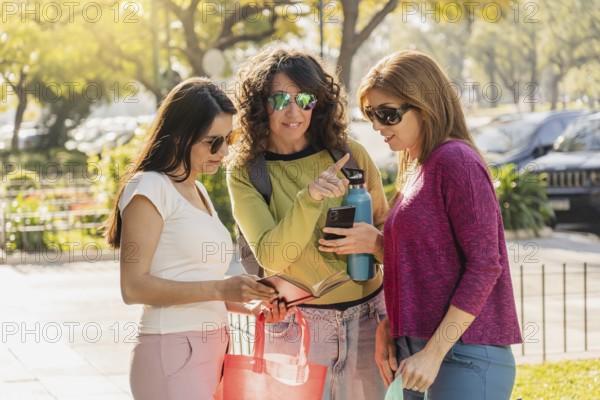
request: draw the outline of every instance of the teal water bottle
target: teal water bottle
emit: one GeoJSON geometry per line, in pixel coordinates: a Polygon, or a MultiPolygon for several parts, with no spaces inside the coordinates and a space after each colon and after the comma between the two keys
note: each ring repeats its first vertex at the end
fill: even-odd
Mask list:
{"type": "MultiPolygon", "coordinates": [[[[356,207],[354,222],[364,222],[373,225],[372,210],[372,203],[370,194],[366,191],[364,170],[359,169],[345,168],[349,173],[349,185],[348,192],[343,201],[343,205],[351,205],[356,207]]],[[[371,279],[375,276],[375,264],[372,254],[360,253],[362,254],[350,254],[347,256],[348,268],[348,273],[353,280],[358,281],[365,281],[371,279]]]]}

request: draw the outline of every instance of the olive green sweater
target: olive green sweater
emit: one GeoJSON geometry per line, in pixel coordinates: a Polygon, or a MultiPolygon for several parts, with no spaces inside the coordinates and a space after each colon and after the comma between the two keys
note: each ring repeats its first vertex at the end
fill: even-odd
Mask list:
{"type": "MultiPolygon", "coordinates": [[[[310,197],[307,187],[317,176],[334,162],[327,150],[316,152],[308,150],[291,155],[280,156],[284,159],[266,161],[273,190],[269,206],[251,183],[246,167],[233,165],[228,170],[227,181],[235,219],[246,239],[251,244],[256,257],[265,270],[266,275],[285,273],[312,285],[339,271],[347,269],[346,256],[322,252],[318,250],[318,239],[322,238],[322,229],[325,224],[327,210],[332,207],[341,206],[342,198],[327,198],[322,201],[315,201],[310,197]]],[[[383,189],[380,172],[362,145],[355,141],[349,139],[349,148],[359,167],[365,170],[367,181],[367,189],[372,198],[374,224],[381,230],[387,214],[388,206],[383,189]]],[[[356,300],[364,297],[375,291],[382,283],[381,270],[376,277],[366,282],[349,282],[310,303],[315,304],[331,304],[356,300]]],[[[383,252],[374,255],[381,262],[383,252]]],[[[340,171],[339,177],[343,177],[340,171]]]]}

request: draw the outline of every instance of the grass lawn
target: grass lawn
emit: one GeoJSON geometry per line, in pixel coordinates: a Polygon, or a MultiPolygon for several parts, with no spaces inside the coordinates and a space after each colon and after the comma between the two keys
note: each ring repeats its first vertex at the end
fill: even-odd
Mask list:
{"type": "Polygon", "coordinates": [[[593,400],[600,399],[600,359],[592,359],[594,360],[567,361],[537,365],[525,365],[517,366],[516,384],[514,389],[512,399],[533,400],[560,400],[564,399],[593,400]]]}

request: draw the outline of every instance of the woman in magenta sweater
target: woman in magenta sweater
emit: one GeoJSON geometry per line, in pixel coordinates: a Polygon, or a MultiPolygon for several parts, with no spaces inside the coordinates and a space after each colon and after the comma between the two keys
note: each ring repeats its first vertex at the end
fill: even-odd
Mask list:
{"type": "MultiPolygon", "coordinates": [[[[384,229],[384,288],[388,318],[381,322],[377,334],[376,362],[387,386],[396,374],[402,374],[405,399],[422,399],[426,391],[434,400],[456,400],[510,399],[516,370],[510,345],[522,342],[515,306],[501,214],[489,173],[469,134],[459,100],[447,77],[430,57],[414,51],[402,51],[383,59],[363,79],[358,94],[362,110],[393,151],[399,152],[399,170],[396,193],[384,229]]],[[[361,226],[345,232],[350,238],[370,229],[373,235],[379,234],[374,228],[361,226]]]]}

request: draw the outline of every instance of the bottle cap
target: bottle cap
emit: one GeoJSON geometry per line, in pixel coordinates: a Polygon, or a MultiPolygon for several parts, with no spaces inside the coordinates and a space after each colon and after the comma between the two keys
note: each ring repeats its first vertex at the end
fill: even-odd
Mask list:
{"type": "Polygon", "coordinates": [[[348,177],[350,186],[351,185],[361,185],[365,184],[365,177],[364,170],[360,169],[348,168],[345,169],[348,171],[348,177]]]}

